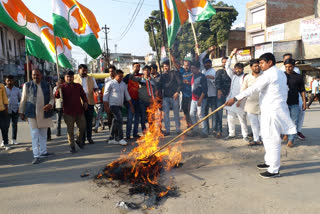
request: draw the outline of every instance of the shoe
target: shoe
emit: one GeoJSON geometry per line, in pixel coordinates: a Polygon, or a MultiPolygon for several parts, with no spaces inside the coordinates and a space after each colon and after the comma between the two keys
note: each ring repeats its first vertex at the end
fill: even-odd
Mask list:
{"type": "Polygon", "coordinates": [[[7,151],[11,149],[12,148],[8,145],[4,145],[5,151],[7,151]]]}
{"type": "Polygon", "coordinates": [[[62,135],[59,133],[57,133],[56,136],[59,137],[62,135]]]}
{"type": "Polygon", "coordinates": [[[77,140],[75,141],[78,146],[80,149],[84,149],[84,145],[77,140]]]}
{"type": "Polygon", "coordinates": [[[169,136],[170,134],[170,132],[163,132],[164,137],[165,136],[169,136]]]}
{"type": "Polygon", "coordinates": [[[212,131],[211,134],[211,135],[216,136],[217,134],[217,132],[216,131],[212,131]]]}
{"type": "Polygon", "coordinates": [[[141,136],[137,134],[138,135],[133,135],[133,138],[140,138],[141,136]]]}
{"type": "Polygon", "coordinates": [[[94,141],[92,139],[88,139],[88,143],[90,144],[94,144],[94,141]]]}
{"type": "Polygon", "coordinates": [[[268,169],[270,166],[264,163],[265,164],[261,164],[257,165],[257,168],[260,169],[268,169]]]}
{"type": "Polygon", "coordinates": [[[200,135],[201,138],[208,138],[208,134],[202,133],[200,135]]]}
{"type": "Polygon", "coordinates": [[[288,141],[288,137],[289,136],[285,135],[284,136],[282,139],[282,143],[287,143],[288,141]]]}
{"type": "Polygon", "coordinates": [[[48,138],[47,136],[47,141],[51,141],[52,139],[50,135],[48,138]]]}
{"type": "Polygon", "coordinates": [[[120,144],[118,142],[113,139],[111,140],[110,141],[109,139],[108,144],[120,144]]]}
{"type": "Polygon", "coordinates": [[[39,156],[41,157],[39,158],[44,158],[56,155],[53,153],[48,153],[48,152],[39,156]]]}
{"type": "Polygon", "coordinates": [[[127,144],[127,142],[123,139],[119,141],[119,144],[123,146],[126,146],[127,144]]]}
{"type": "Polygon", "coordinates": [[[41,162],[40,158],[34,158],[32,162],[32,164],[39,164],[41,162]]]}
{"type": "Polygon", "coordinates": [[[179,130],[175,132],[177,133],[175,134],[179,135],[183,132],[180,130],[179,130]]]}
{"type": "Polygon", "coordinates": [[[98,133],[98,128],[93,129],[94,132],[97,133],[98,133]]]}
{"type": "Polygon", "coordinates": [[[19,142],[15,141],[17,140],[13,140],[12,139],[11,144],[15,145],[19,145],[19,142]]]}
{"type": "Polygon", "coordinates": [[[267,171],[266,172],[260,173],[260,176],[264,178],[267,178],[280,177],[280,173],[279,172],[277,173],[271,173],[267,171]]]}
{"type": "Polygon", "coordinates": [[[251,141],[253,142],[249,142],[249,146],[257,146],[261,145],[261,143],[257,141],[251,141]]]}
{"type": "Polygon", "coordinates": [[[216,136],[214,136],[218,139],[222,138],[222,136],[221,132],[217,132],[216,136]]]}
{"type": "Polygon", "coordinates": [[[126,140],[131,140],[131,138],[132,137],[128,136],[127,135],[126,140]]]}
{"type": "Polygon", "coordinates": [[[4,141],[1,142],[1,147],[4,148],[4,141]]]}
{"type": "Polygon", "coordinates": [[[292,148],[294,147],[294,145],[292,141],[290,141],[287,143],[287,147],[292,148]]]}
{"type": "Polygon", "coordinates": [[[297,135],[300,140],[305,140],[307,138],[300,132],[298,132],[297,135]]]}
{"type": "Polygon", "coordinates": [[[77,152],[75,148],[76,147],[72,147],[70,150],[71,155],[72,154],[75,154],[77,152]]]}
{"type": "Polygon", "coordinates": [[[248,137],[244,137],[243,140],[248,143],[250,142],[250,138],[247,136],[248,137]]]}
{"type": "Polygon", "coordinates": [[[227,140],[231,140],[236,139],[236,136],[228,136],[224,139],[227,140]]]}

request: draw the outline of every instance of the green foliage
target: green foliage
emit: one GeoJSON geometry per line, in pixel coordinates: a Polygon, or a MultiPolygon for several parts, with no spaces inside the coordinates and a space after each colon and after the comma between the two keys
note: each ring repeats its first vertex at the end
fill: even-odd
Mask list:
{"type": "MultiPolygon", "coordinates": [[[[199,45],[200,52],[204,51],[209,47],[213,45],[218,46],[216,45],[223,44],[228,38],[229,34],[232,24],[236,19],[238,13],[235,8],[233,11],[227,12],[218,11],[210,20],[194,24],[195,30],[197,34],[197,38],[199,45]]],[[[195,43],[191,26],[190,22],[186,22],[182,27],[175,41],[172,52],[177,59],[182,59],[190,52],[194,55],[195,49],[194,51],[195,43]]],[[[154,26],[155,30],[157,43],[157,47],[160,47],[162,43],[162,38],[160,20],[160,11],[152,11],[151,16],[155,16],[157,18],[156,20],[150,19],[145,20],[145,31],[148,32],[150,45],[155,52],[154,44],[151,32],[151,28],[149,23],[152,22],[154,26]]],[[[213,6],[226,7],[230,6],[221,1],[213,6]]],[[[207,0],[212,4],[216,1],[213,0],[207,0]]]]}

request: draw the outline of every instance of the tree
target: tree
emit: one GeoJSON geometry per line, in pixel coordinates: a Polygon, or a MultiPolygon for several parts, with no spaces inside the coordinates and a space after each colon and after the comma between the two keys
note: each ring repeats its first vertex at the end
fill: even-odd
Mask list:
{"type": "MultiPolygon", "coordinates": [[[[199,48],[201,52],[205,50],[209,47],[213,45],[217,46],[224,43],[228,38],[229,34],[232,24],[236,19],[238,13],[235,9],[230,12],[224,12],[218,11],[210,20],[202,22],[196,23],[194,25],[197,35],[197,39],[199,44],[199,48]]],[[[187,22],[181,28],[175,41],[172,52],[176,58],[181,60],[190,52],[194,55],[195,50],[194,49],[195,44],[192,31],[191,24],[187,22]]],[[[145,20],[145,29],[149,36],[149,42],[151,47],[155,52],[152,35],[151,31],[150,22],[154,23],[155,30],[156,35],[157,47],[160,47],[162,38],[160,20],[160,11],[152,11],[151,15],[156,17],[156,20],[150,19],[145,20]]],[[[213,6],[226,7],[230,6],[221,1],[213,6]]],[[[214,0],[209,1],[210,3],[214,3],[214,0]]]]}

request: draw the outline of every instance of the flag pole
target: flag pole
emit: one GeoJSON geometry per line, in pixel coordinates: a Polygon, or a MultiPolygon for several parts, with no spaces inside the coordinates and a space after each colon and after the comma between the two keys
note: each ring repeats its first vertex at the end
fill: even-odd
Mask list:
{"type": "MultiPolygon", "coordinates": [[[[55,47],[56,63],[57,73],[58,83],[60,79],[59,64],[58,58],[57,47],[56,37],[54,34],[54,43],[55,47]]],[[[63,103],[63,97],[61,88],[59,88],[60,98],[63,103]]]]}
{"type": "Polygon", "coordinates": [[[29,63],[29,57],[26,51],[26,56],[27,70],[27,82],[31,81],[30,80],[30,76],[29,63]]]}
{"type": "Polygon", "coordinates": [[[190,22],[191,24],[192,29],[195,42],[196,47],[196,51],[199,57],[200,54],[198,46],[198,41],[197,40],[196,33],[193,22],[190,22]]]}

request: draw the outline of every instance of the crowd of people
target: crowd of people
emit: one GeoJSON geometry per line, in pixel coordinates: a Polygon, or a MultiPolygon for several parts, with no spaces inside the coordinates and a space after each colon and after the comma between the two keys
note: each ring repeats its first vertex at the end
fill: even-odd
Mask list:
{"type": "MultiPolygon", "coordinates": [[[[312,95],[307,105],[304,81],[299,69],[295,67],[296,63],[291,54],[287,54],[283,56],[284,67],[280,69],[275,66],[275,59],[273,55],[268,53],[250,61],[251,73],[244,74],[244,64],[238,62],[231,68],[232,61],[238,49],[233,50],[230,57],[222,57],[222,69],[216,71],[212,66],[212,61],[209,57],[213,48],[209,49],[193,59],[185,58],[181,63],[171,55],[171,60],[176,70],[172,69],[169,59],[163,60],[161,64],[162,73],[156,64],[143,66],[141,74],[140,63],[133,63],[131,73],[124,76],[124,72],[111,66],[107,69],[110,76],[105,79],[103,89],[100,90],[94,78],[88,75],[88,67],[83,64],[79,65],[77,74],[69,70],[64,77],[60,78],[53,89],[47,82],[43,80],[41,71],[37,69],[32,70],[32,81],[23,84],[22,94],[14,85],[14,77],[9,75],[6,79],[6,86],[0,83],[0,122],[3,141],[2,145],[6,150],[10,149],[8,137],[8,131],[10,123],[12,124],[12,139],[11,144],[17,144],[18,119],[27,120],[31,130],[33,157],[33,164],[41,163],[41,158],[50,156],[55,154],[47,152],[47,141],[53,114],[57,113],[57,136],[61,136],[61,122],[63,118],[67,127],[67,134],[71,154],[76,153],[76,144],[80,149],[84,149],[86,140],[89,144],[94,144],[92,137],[92,130],[97,131],[100,124],[104,126],[104,122],[99,121],[105,111],[108,116],[108,124],[110,131],[107,142],[111,144],[127,145],[128,140],[139,138],[139,124],[143,135],[147,127],[147,109],[154,101],[162,102],[163,122],[162,132],[165,137],[174,133],[170,129],[170,111],[173,111],[173,116],[176,135],[181,133],[181,125],[180,110],[182,110],[186,127],[191,126],[222,105],[226,103],[228,134],[225,140],[236,139],[236,123],[238,118],[241,128],[241,134],[244,141],[250,146],[264,145],[266,150],[265,163],[257,167],[262,168],[269,168],[264,177],[278,176],[280,164],[280,144],[285,141],[290,148],[294,147],[296,138],[304,139],[306,137],[301,133],[304,117],[304,111],[311,105],[316,97],[320,101],[319,84],[319,76],[312,83],[312,95]],[[125,134],[123,130],[123,108],[127,108],[127,117],[125,134]],[[96,123],[93,127],[94,105],[98,106],[96,123]],[[75,123],[79,129],[75,140],[74,131],[75,123]],[[250,122],[252,134],[248,131],[247,118],[250,122]]],[[[201,123],[201,128],[194,128],[187,136],[206,138],[210,136],[217,138],[222,138],[222,126],[223,110],[221,110],[201,123]]]]}

